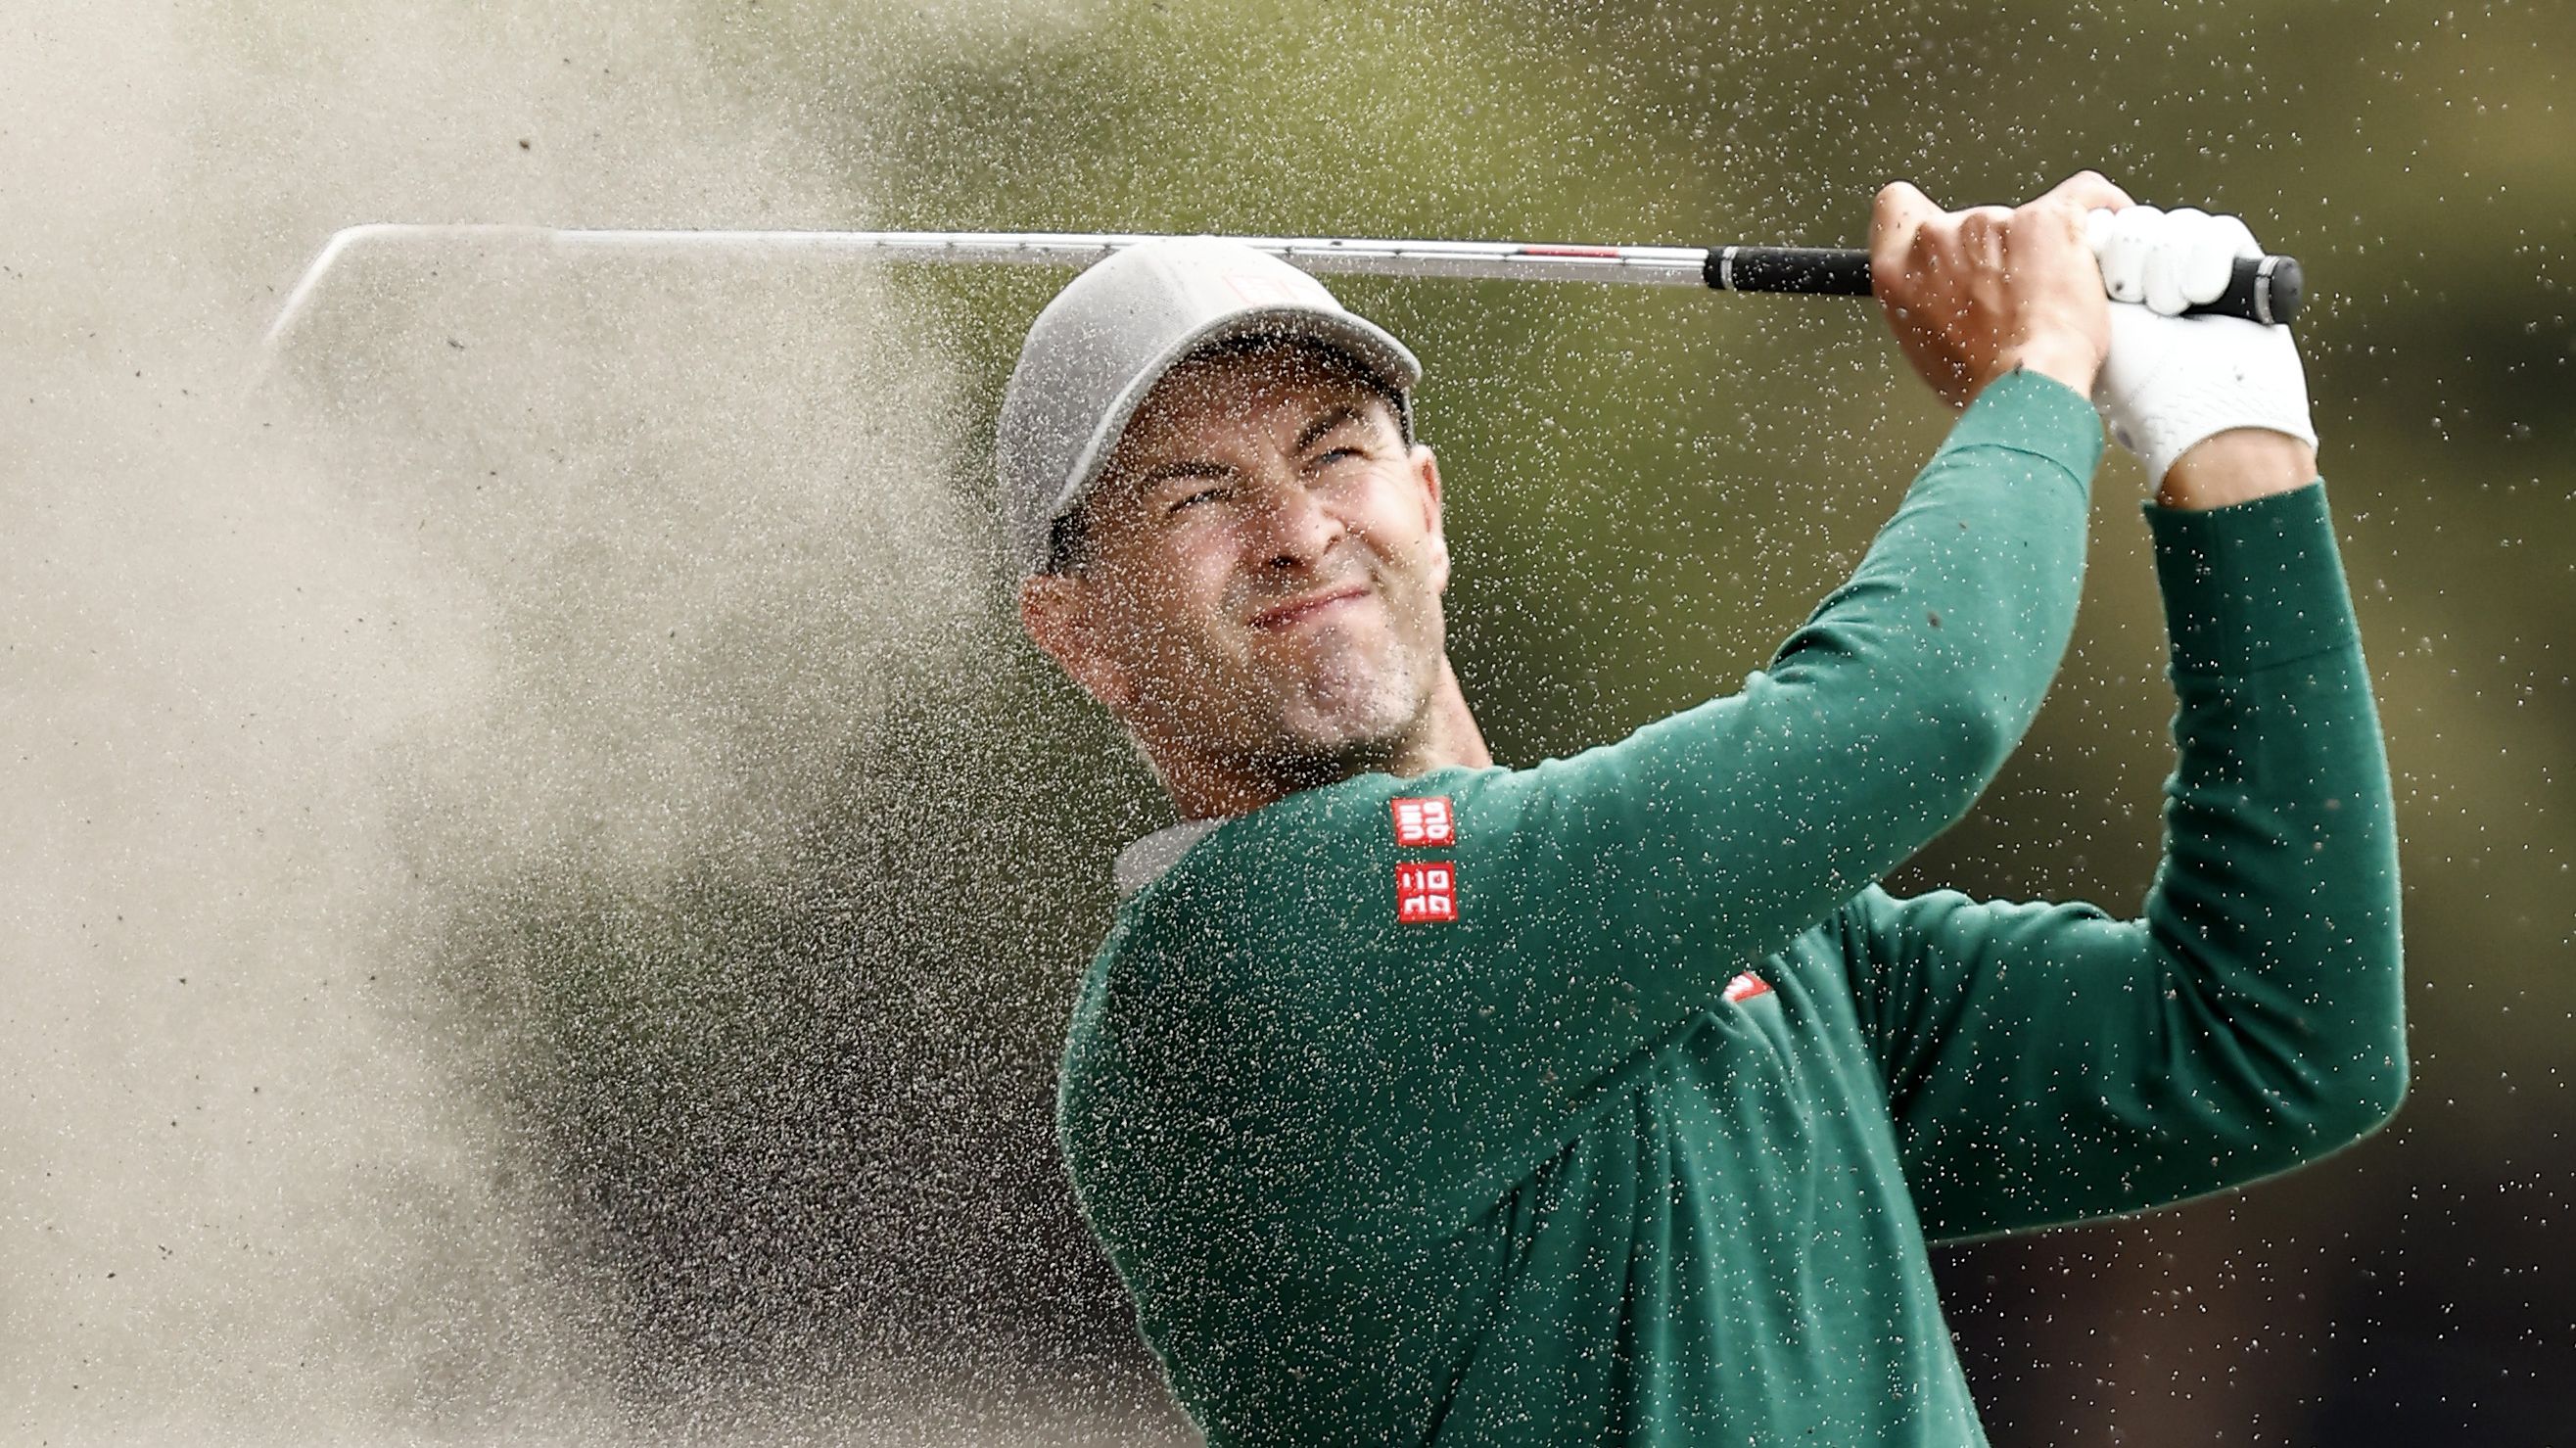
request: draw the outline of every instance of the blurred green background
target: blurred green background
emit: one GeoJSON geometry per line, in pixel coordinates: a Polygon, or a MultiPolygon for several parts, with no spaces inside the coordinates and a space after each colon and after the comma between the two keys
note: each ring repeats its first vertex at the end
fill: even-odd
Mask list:
{"type": "MultiPolygon", "coordinates": [[[[2394,1127],[2286,1182],[2154,1217],[1942,1254],[1945,1291],[1995,1442],[2542,1443],[2576,1410],[2576,1270],[2553,1245],[2576,1206],[2576,1110],[2563,1065],[2576,1012],[2576,800],[2568,786],[2576,638],[2576,8],[2556,3],[1853,3],[1345,4],[1132,0],[965,28],[949,10],[743,3],[683,34],[727,83],[793,114],[799,140],[870,200],[840,226],[1449,236],[1654,243],[1858,243],[1875,187],[1904,176],[1951,205],[2022,199],[2089,165],[2148,201],[2232,210],[2307,265],[2313,299],[2300,327],[2326,472],[2382,702],[2402,817],[2416,1089],[2394,1127]]],[[[1109,916],[1108,855],[1168,812],[1116,737],[1013,636],[998,567],[976,580],[977,671],[907,679],[792,858],[751,875],[715,860],[643,895],[580,879],[520,879],[454,921],[445,955],[522,1040],[493,1078],[590,1225],[569,1256],[618,1285],[620,1362],[646,1418],[710,1391],[807,1393],[864,1363],[919,1363],[1047,1393],[1107,1395],[1164,1434],[1121,1297],[1073,1214],[1051,1144],[1054,1053],[1073,986],[1109,916]]],[[[1734,685],[1851,565],[1947,422],[1863,304],[1592,287],[1338,279],[1340,295],[1408,340],[1428,365],[1418,410],[1451,488],[1453,651],[1498,758],[1519,764],[1582,748],[1734,685]]],[[[2134,905],[2152,873],[2170,706],[2135,463],[2115,456],[2097,483],[2093,564],[2073,655],[2032,736],[1977,812],[1890,885],[2134,905]]],[[[964,385],[955,490],[982,509],[992,411],[1025,327],[1062,272],[906,272],[891,282],[964,385]]]]}

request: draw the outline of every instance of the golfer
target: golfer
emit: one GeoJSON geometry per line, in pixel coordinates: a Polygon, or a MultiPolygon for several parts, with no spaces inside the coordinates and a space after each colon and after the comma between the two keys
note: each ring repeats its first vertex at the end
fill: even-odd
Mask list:
{"type": "Polygon", "coordinates": [[[1030,636],[1127,730],[1182,816],[1119,857],[1123,904],[1079,994],[1063,1066],[1060,1130],[1073,1181],[1178,1398],[1214,1444],[1974,1444],[1984,1440],[1935,1295],[1926,1244],[2133,1212],[2284,1172],[2373,1131],[2403,1095],[2397,863],[2381,737],[2316,467],[2302,370],[2286,329],[2175,313],[2214,294],[2252,239],[2234,219],[2153,211],[2089,172],[2020,207],[1944,212],[1903,182],[1876,198],[1871,251],[1876,288],[1907,361],[1960,415],[1858,567],[1741,687],[1570,759],[1496,766],[1444,652],[1444,480],[1413,428],[1414,355],[1287,264],[1208,238],[1138,245],[1078,276],[1034,323],[1003,405],[998,453],[1030,636]],[[2140,912],[1887,894],[1875,883],[1972,807],[2038,709],[2072,628],[2103,424],[2146,459],[2178,714],[2162,866],[2140,912]]]}

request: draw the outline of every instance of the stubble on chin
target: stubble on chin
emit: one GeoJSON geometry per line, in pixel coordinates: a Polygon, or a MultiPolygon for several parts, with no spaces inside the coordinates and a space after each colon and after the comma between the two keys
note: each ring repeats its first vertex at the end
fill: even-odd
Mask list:
{"type": "Polygon", "coordinates": [[[1250,763],[1268,777],[1295,788],[1313,787],[1386,766],[1400,754],[1423,714],[1429,692],[1413,662],[1402,658],[1364,662],[1348,658],[1334,662],[1295,688],[1270,722],[1269,737],[1257,746],[1250,763]]]}

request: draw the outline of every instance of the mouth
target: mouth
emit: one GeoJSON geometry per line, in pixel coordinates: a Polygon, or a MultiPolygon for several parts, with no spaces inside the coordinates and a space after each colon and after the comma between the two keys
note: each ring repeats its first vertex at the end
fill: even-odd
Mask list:
{"type": "Polygon", "coordinates": [[[1250,619],[1251,627],[1266,631],[1282,631],[1330,614],[1351,603],[1367,596],[1370,590],[1363,584],[1352,584],[1292,599],[1257,612],[1250,619]]]}

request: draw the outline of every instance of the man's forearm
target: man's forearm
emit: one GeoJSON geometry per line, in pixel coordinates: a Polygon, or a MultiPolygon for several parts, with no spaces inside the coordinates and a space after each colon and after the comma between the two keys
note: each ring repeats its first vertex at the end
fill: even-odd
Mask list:
{"type": "Polygon", "coordinates": [[[2189,511],[2204,511],[2246,502],[2299,488],[2319,478],[2315,448],[2299,438],[2266,429],[2238,428],[2215,434],[2185,451],[2161,479],[2156,501],[2161,507],[2189,511]]]}
{"type": "Polygon", "coordinates": [[[2371,690],[2320,487],[2301,485],[2219,517],[2200,510],[2152,514],[2173,653],[2180,755],[2170,788],[2165,861],[2147,908],[2159,940],[2252,1061],[2266,1063],[2241,1095],[2325,1149],[2383,1118],[2405,1081],[2393,804],[2371,690]]]}

